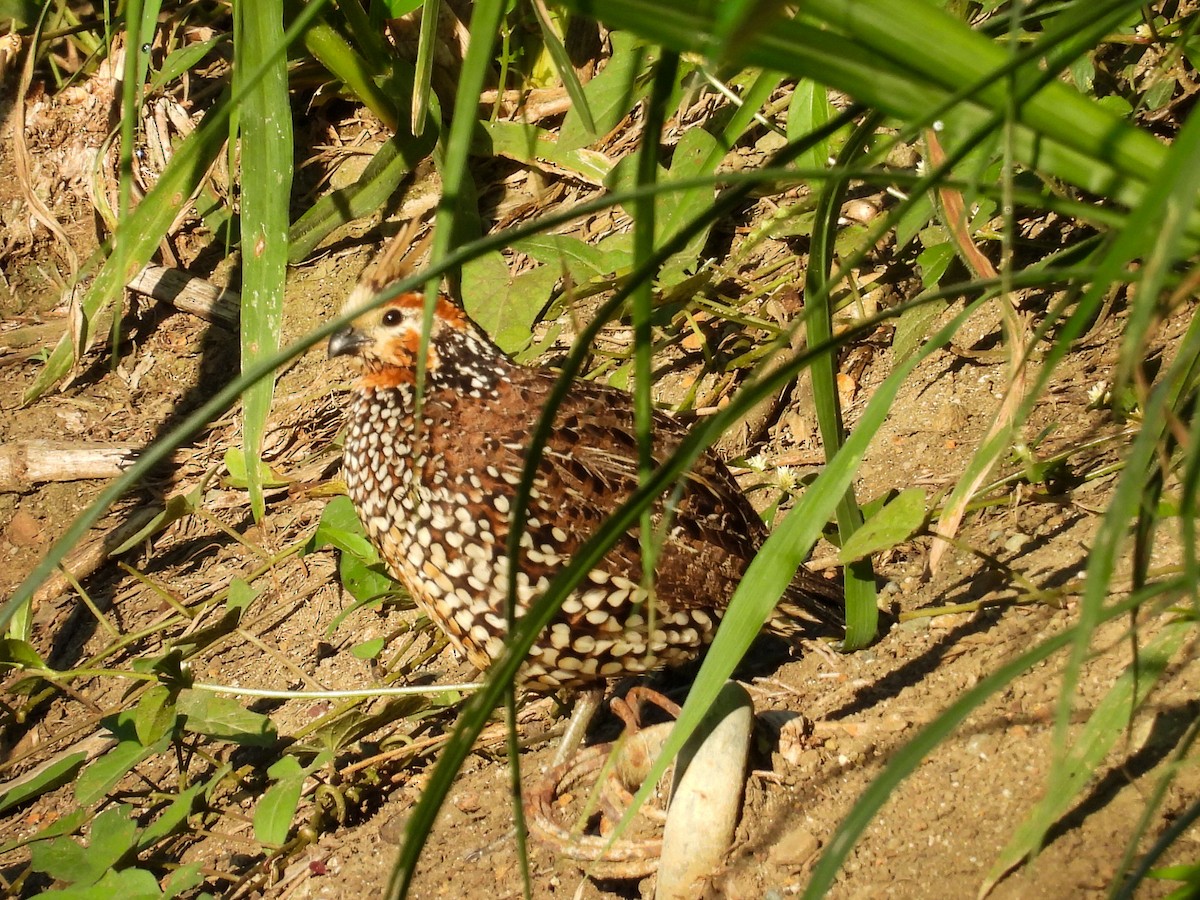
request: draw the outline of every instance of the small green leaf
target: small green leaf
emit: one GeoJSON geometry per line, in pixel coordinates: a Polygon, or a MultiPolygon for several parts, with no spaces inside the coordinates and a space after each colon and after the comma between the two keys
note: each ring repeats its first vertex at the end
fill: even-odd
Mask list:
{"type": "Polygon", "coordinates": [[[893,338],[892,359],[893,370],[906,362],[927,339],[936,321],[946,307],[945,301],[925,303],[911,307],[904,312],[897,323],[893,338]]]}
{"type": "MultiPolygon", "coordinates": [[[[825,125],[836,113],[828,99],[828,88],[810,79],[803,79],[795,87],[788,109],[786,132],[788,140],[796,140],[825,125]]],[[[819,142],[797,157],[794,164],[799,168],[821,169],[828,167],[831,149],[829,138],[819,142]]]]}
{"type": "Polygon", "coordinates": [[[106,718],[101,722],[118,740],[118,744],[89,765],[76,780],[74,789],[77,802],[83,806],[89,806],[101,799],[136,765],[150,756],[165,750],[170,738],[164,738],[151,745],[144,745],[137,735],[136,710],[128,710],[106,718]]]}
{"type": "MultiPolygon", "coordinates": [[[[164,879],[163,886],[163,900],[168,900],[194,888],[204,881],[203,864],[198,861],[179,866],[164,879]]],[[[196,900],[212,896],[206,893],[200,895],[196,900]]]]}
{"type": "Polygon", "coordinates": [[[912,488],[902,492],[869,519],[847,539],[840,553],[840,558],[843,564],[867,557],[873,553],[893,547],[911,536],[925,520],[925,492],[918,488],[912,488]]]}
{"type": "Polygon", "coordinates": [[[600,249],[572,236],[555,234],[543,234],[524,239],[515,243],[513,247],[567,276],[577,283],[585,283],[594,278],[602,278],[611,274],[615,270],[609,267],[607,255],[600,249]]]}
{"type": "Polygon", "coordinates": [[[559,269],[549,266],[540,266],[513,278],[502,254],[497,251],[483,255],[465,264],[462,271],[462,296],[467,312],[505,352],[514,353],[531,340],[533,324],[549,300],[551,292],[559,278],[559,269]]]}
{"type": "Polygon", "coordinates": [[[248,710],[233,699],[219,696],[205,691],[185,690],[180,693],[177,710],[184,716],[184,729],[189,732],[251,746],[271,746],[277,739],[276,729],[268,717],[248,710]]]}
{"type": "Polygon", "coordinates": [[[82,750],[67,755],[54,761],[49,765],[16,778],[0,794],[0,813],[70,782],[83,765],[87,758],[87,752],[82,750]]]}
{"type": "Polygon", "coordinates": [[[238,613],[239,617],[262,592],[261,589],[256,589],[250,586],[247,582],[240,578],[234,578],[229,586],[227,599],[225,604],[227,609],[238,613]]]}
{"type": "Polygon", "coordinates": [[[381,637],[362,642],[352,647],[350,651],[353,656],[359,659],[367,660],[377,658],[385,644],[385,639],[381,637]]]}
{"type": "Polygon", "coordinates": [[[134,847],[137,829],[132,817],[133,809],[129,804],[120,804],[104,811],[93,820],[90,832],[90,844],[85,848],[71,838],[66,836],[33,845],[31,852],[31,868],[59,880],[81,887],[93,885],[127,853],[134,847]]]}
{"type": "Polygon", "coordinates": [[[44,669],[48,668],[33,646],[26,641],[9,637],[0,639],[0,666],[11,666],[15,668],[36,669],[44,669]]]}
{"type": "Polygon", "coordinates": [[[117,556],[131,549],[150,536],[157,533],[179,519],[194,512],[198,503],[199,496],[195,491],[190,493],[173,496],[168,499],[163,510],[156,515],[144,526],[118,546],[109,551],[111,556],[117,556]]]}
{"type": "Polygon", "coordinates": [[[164,60],[161,69],[154,74],[147,92],[152,95],[198,64],[218,44],[230,41],[229,34],[220,34],[207,40],[190,43],[181,48],[170,53],[164,60]]]}
{"type": "Polygon", "coordinates": [[[304,549],[304,553],[311,553],[326,546],[330,546],[370,563],[378,561],[378,554],[364,534],[362,526],[352,502],[349,497],[343,495],[334,498],[326,505],[316,530],[304,549]]]}
{"type": "Polygon", "coordinates": [[[144,746],[148,746],[170,734],[176,720],[176,713],[171,692],[166,686],[156,685],[145,691],[134,712],[134,722],[137,739],[144,746]]]}
{"type": "MultiPolygon", "coordinates": [[[[237,488],[246,488],[249,482],[243,449],[237,448],[229,448],[225,453],[224,462],[228,471],[228,477],[223,480],[226,485],[237,488]]],[[[265,462],[258,460],[258,470],[261,481],[263,487],[280,487],[288,485],[289,481],[278,474],[265,462]]]]}
{"type": "Polygon", "coordinates": [[[284,756],[269,768],[268,774],[277,781],[265,792],[255,811],[254,820],[254,832],[257,840],[267,845],[278,846],[286,841],[301,795],[304,780],[308,773],[293,756],[284,756]]]}
{"type": "Polygon", "coordinates": [[[196,799],[208,786],[207,782],[201,781],[184,790],[172,800],[156,819],[147,826],[139,837],[138,844],[139,849],[145,849],[159,840],[176,832],[186,821],[191,812],[196,799]]]}
{"type": "Polygon", "coordinates": [[[568,111],[558,136],[558,144],[562,150],[576,149],[590,144],[617,126],[628,113],[645,90],[637,81],[638,76],[653,59],[657,52],[640,46],[635,37],[627,32],[615,31],[610,34],[612,53],[604,69],[583,88],[595,127],[593,131],[587,128],[582,113],[574,109],[568,111]]]}
{"type": "Polygon", "coordinates": [[[934,206],[929,194],[925,194],[915,200],[908,210],[902,214],[896,226],[895,235],[895,243],[896,251],[903,249],[920,233],[926,228],[934,215],[934,206]]]}
{"type": "Polygon", "coordinates": [[[926,248],[918,255],[917,262],[921,275],[923,286],[928,289],[938,284],[955,255],[954,246],[947,241],[926,248]]]}
{"type": "Polygon", "coordinates": [[[348,554],[342,554],[339,564],[339,575],[344,589],[359,601],[369,601],[379,597],[393,590],[397,584],[387,574],[381,562],[369,563],[359,558],[348,554]]]}

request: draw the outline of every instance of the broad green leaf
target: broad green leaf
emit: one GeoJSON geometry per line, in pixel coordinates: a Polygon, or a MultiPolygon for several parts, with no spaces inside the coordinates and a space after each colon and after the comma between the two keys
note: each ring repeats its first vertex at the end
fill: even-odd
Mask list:
{"type": "Polygon", "coordinates": [[[143,830],[138,840],[138,849],[146,849],[163,838],[175,833],[184,826],[197,798],[206,790],[211,780],[198,782],[180,792],[152,822],[143,830]]]}
{"type": "Polygon", "coordinates": [[[462,297],[467,312],[505,352],[512,353],[523,347],[531,338],[533,325],[542,309],[547,305],[552,290],[559,278],[559,271],[549,266],[539,266],[516,277],[511,277],[505,260],[498,251],[480,256],[463,266],[462,297]]]}
{"type": "Polygon", "coordinates": [[[139,868],[106,871],[97,883],[57,890],[49,890],[37,895],[33,900],[160,900],[164,896],[153,873],[139,868]]]}
{"type": "MultiPolygon", "coordinates": [[[[705,184],[689,189],[658,194],[654,201],[655,246],[660,246],[681,232],[684,227],[713,206],[714,188],[705,184]]],[[[665,183],[688,180],[711,174],[720,158],[720,147],[715,138],[699,127],[686,131],[676,147],[669,172],[659,169],[658,180],[665,183]]],[[[707,239],[709,229],[705,228],[690,239],[686,247],[677,253],[662,267],[659,277],[662,282],[669,285],[685,281],[689,271],[697,267],[700,250],[707,239]]],[[[631,187],[636,183],[636,157],[630,156],[622,160],[613,170],[607,184],[613,191],[631,187]]],[[[634,205],[624,207],[631,216],[635,215],[634,205]]]]}
{"type": "Polygon", "coordinates": [[[106,810],[95,817],[90,830],[88,847],[83,847],[75,840],[66,836],[34,844],[31,851],[31,867],[56,879],[78,886],[85,887],[94,884],[126,854],[136,845],[137,826],[133,820],[133,808],[128,804],[120,804],[106,810]]]}
{"type": "Polygon", "coordinates": [[[845,564],[895,546],[910,537],[925,522],[925,492],[918,487],[903,491],[876,513],[866,520],[863,525],[847,538],[839,555],[841,562],[845,564]]]}
{"type": "MultiPolygon", "coordinates": [[[[235,85],[243,88],[241,64],[251,71],[264,70],[263,78],[249,87],[239,121],[240,126],[242,271],[241,356],[243,371],[278,351],[281,338],[283,300],[288,254],[288,232],[293,166],[292,120],[288,93],[287,60],[274,51],[283,44],[283,0],[257,0],[253,3],[235,3],[234,14],[239,16],[240,27],[235,29],[235,52],[239,65],[234,70],[235,85]]],[[[252,385],[242,396],[244,469],[253,517],[259,522],[265,514],[263,492],[267,475],[260,459],[262,440],[274,392],[274,372],[252,385]]]]}
{"type": "Polygon", "coordinates": [[[386,8],[390,18],[400,18],[414,11],[422,5],[422,0],[380,0],[386,8]]]}
{"type": "Polygon", "coordinates": [[[116,745],[91,763],[79,776],[74,787],[77,802],[84,806],[89,806],[101,799],[136,765],[146,758],[161,752],[169,745],[169,738],[163,738],[149,745],[143,744],[137,735],[135,710],[126,710],[103,720],[103,725],[119,740],[116,745]]]}
{"type": "Polygon", "coordinates": [[[283,756],[268,769],[268,775],[276,781],[264,794],[255,811],[254,820],[255,839],[270,846],[281,846],[286,840],[299,803],[305,778],[319,767],[327,763],[329,755],[323,752],[307,767],[302,767],[294,756],[283,756]]]}
{"type": "Polygon", "coordinates": [[[62,757],[43,767],[17,777],[0,794],[0,813],[59,787],[71,781],[87,759],[87,752],[82,750],[62,757]]]}
{"type": "Polygon", "coordinates": [[[280,781],[268,788],[256,808],[254,819],[254,830],[256,839],[269,846],[280,846],[286,841],[302,792],[303,778],[280,781]]]}
{"type": "Polygon", "coordinates": [[[564,148],[549,131],[527,123],[503,121],[491,122],[480,122],[472,143],[473,153],[483,156],[501,156],[534,166],[541,160],[575,173],[588,182],[600,185],[613,169],[613,162],[603,154],[583,148],[564,148]]]}
{"type": "MultiPolygon", "coordinates": [[[[169,900],[200,885],[205,879],[203,871],[204,866],[202,862],[196,861],[179,866],[169,873],[163,882],[163,894],[164,900],[169,900]]],[[[195,897],[195,900],[213,900],[212,895],[204,892],[195,897]]]]}
{"type": "Polygon", "coordinates": [[[28,669],[47,669],[46,664],[31,644],[26,641],[10,637],[0,638],[0,667],[5,666],[28,669]]]}
{"type": "MultiPolygon", "coordinates": [[[[251,480],[246,464],[244,451],[238,448],[229,448],[224,455],[224,462],[228,471],[228,475],[224,480],[228,486],[238,488],[246,488],[251,480]]],[[[257,474],[256,480],[263,487],[279,487],[286,486],[289,482],[273,470],[268,464],[261,460],[257,460],[256,470],[257,474]]]]}
{"type": "Polygon", "coordinates": [[[380,562],[369,562],[359,557],[344,552],[339,562],[339,575],[343,588],[357,601],[369,601],[394,590],[396,583],[386,572],[380,562]]]}
{"type": "Polygon", "coordinates": [[[514,243],[514,248],[569,277],[575,283],[585,283],[594,278],[604,278],[616,270],[608,267],[608,255],[601,249],[570,235],[546,234],[536,236],[514,243]]]}
{"type": "Polygon", "coordinates": [[[37,20],[42,4],[36,0],[0,0],[0,20],[9,20],[14,33],[25,28],[37,20]]]}
{"type": "Polygon", "coordinates": [[[947,241],[927,247],[918,255],[917,263],[921,276],[923,286],[928,289],[936,286],[955,257],[955,247],[951,242],[947,241]]]}
{"type": "Polygon", "coordinates": [[[379,558],[373,546],[365,536],[360,520],[352,502],[348,496],[340,495],[330,500],[323,511],[317,528],[313,536],[305,546],[305,552],[310,553],[327,546],[331,546],[345,553],[371,563],[377,562],[379,558]]]}
{"type": "Polygon", "coordinates": [[[277,739],[275,727],[268,717],[244,708],[237,701],[208,692],[187,689],[181,692],[178,701],[178,712],[185,717],[183,726],[186,731],[250,746],[272,746],[277,739]]]}
{"type": "Polygon", "coordinates": [[[176,712],[171,692],[165,685],[154,685],[142,694],[134,711],[134,723],[137,739],[144,746],[150,746],[172,732],[176,719],[176,712]]]}
{"type": "Polygon", "coordinates": [[[631,110],[644,91],[638,83],[638,77],[657,54],[641,45],[632,35],[626,32],[613,32],[610,36],[613,51],[603,70],[584,87],[588,108],[594,123],[594,129],[588,129],[582,110],[569,110],[558,135],[558,143],[562,151],[574,150],[591,144],[617,126],[631,110]]]}
{"type": "MultiPolygon", "coordinates": [[[[811,79],[803,79],[796,85],[789,105],[786,126],[787,137],[792,140],[815,130],[829,121],[835,113],[829,101],[827,88],[811,79]]],[[[831,142],[826,138],[798,156],[795,165],[800,168],[822,169],[828,166],[831,154],[831,142]]]]}

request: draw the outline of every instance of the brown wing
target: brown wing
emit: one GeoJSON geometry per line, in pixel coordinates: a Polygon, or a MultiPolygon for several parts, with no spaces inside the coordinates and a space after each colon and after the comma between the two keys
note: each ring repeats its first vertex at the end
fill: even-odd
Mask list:
{"type": "MultiPolygon", "coordinates": [[[[665,609],[701,608],[723,611],[767,533],[760,518],[725,465],[713,453],[704,453],[667,499],[654,505],[651,517],[658,547],[655,568],[655,594],[665,609]]],[[[539,468],[541,493],[555,500],[553,507],[540,506],[534,544],[560,544],[570,556],[637,489],[637,447],[631,396],[606,386],[578,384],[561,407],[539,468]],[[567,541],[554,541],[564,533],[567,541]]],[[[841,597],[837,587],[801,569],[787,594],[779,631],[798,631],[808,624],[837,625],[841,617],[828,601],[841,597]]],[[[617,542],[599,568],[639,584],[642,580],[641,546],[636,528],[617,542]]],[[[664,415],[654,416],[654,459],[659,465],[677,448],[687,431],[682,424],[664,415]]],[[[550,373],[529,371],[528,391],[548,394],[554,378],[550,373]]]]}

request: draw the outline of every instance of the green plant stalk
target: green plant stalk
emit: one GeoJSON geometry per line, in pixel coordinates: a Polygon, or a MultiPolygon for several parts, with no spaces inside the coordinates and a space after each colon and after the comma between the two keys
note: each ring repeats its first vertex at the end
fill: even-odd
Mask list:
{"type": "Polygon", "coordinates": [[[396,101],[383,91],[375,81],[375,73],[370,66],[336,29],[326,22],[317,20],[304,33],[304,45],[314,58],[347,86],[353,94],[357,97],[393,132],[401,131],[396,101]]]}
{"type": "Polygon", "coordinates": [[[394,59],[391,48],[377,27],[373,25],[363,8],[360,0],[337,0],[336,6],[343,18],[353,42],[353,46],[366,58],[366,71],[380,73],[385,72],[394,59]]]}
{"type": "MultiPolygon", "coordinates": [[[[653,469],[653,335],[652,328],[654,285],[652,279],[644,279],[631,293],[634,348],[634,423],[637,441],[639,483],[645,483],[653,469]]],[[[641,148],[638,153],[636,179],[639,187],[652,187],[657,181],[659,142],[666,116],[665,108],[673,91],[678,72],[678,56],[665,52],[655,63],[651,94],[644,108],[646,117],[641,148]]],[[[648,629],[654,629],[657,612],[654,596],[654,572],[657,555],[651,509],[647,507],[640,513],[639,536],[642,565],[641,581],[649,596],[647,613],[648,629]]],[[[640,266],[653,256],[656,224],[655,196],[645,196],[634,204],[634,266],[640,266]]],[[[510,569],[517,558],[514,554],[510,559],[510,569]]]]}
{"type": "Polygon", "coordinates": [[[432,90],[432,68],[437,37],[438,21],[440,13],[441,0],[424,0],[422,6],[421,21],[417,54],[415,65],[414,87],[410,114],[412,134],[418,136],[423,134],[432,90]]]}
{"type": "MultiPolygon", "coordinates": [[[[234,9],[241,20],[235,55],[252,72],[264,72],[247,93],[240,118],[242,182],[241,219],[243,283],[240,322],[242,370],[263,358],[276,354],[279,349],[288,248],[288,218],[293,170],[293,145],[291,111],[288,99],[286,57],[276,50],[284,45],[282,0],[239,0],[234,9]]],[[[274,391],[274,375],[258,379],[243,395],[243,451],[251,509],[256,522],[265,516],[261,448],[274,391]]]]}
{"type": "MultiPolygon", "coordinates": [[[[833,335],[830,297],[838,216],[849,183],[848,179],[836,177],[824,182],[818,202],[805,280],[807,340],[810,346],[830,344],[833,335]]],[[[846,615],[847,625],[845,648],[853,651],[873,642],[879,629],[873,566],[869,557],[846,564],[845,570],[846,615]]],[[[836,383],[836,355],[832,352],[814,361],[810,371],[815,408],[827,462],[842,445],[844,432],[839,394],[836,383]]],[[[838,163],[842,167],[865,150],[882,116],[869,114],[854,130],[839,154],[838,163]]],[[[839,534],[843,544],[863,523],[863,516],[854,496],[853,486],[849,485],[836,510],[839,534]]]]}

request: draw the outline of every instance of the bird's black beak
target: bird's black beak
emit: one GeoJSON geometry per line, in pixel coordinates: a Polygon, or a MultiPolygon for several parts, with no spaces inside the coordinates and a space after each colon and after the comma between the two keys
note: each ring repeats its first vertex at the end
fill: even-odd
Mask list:
{"type": "Polygon", "coordinates": [[[356,355],[359,349],[370,341],[368,336],[352,327],[348,327],[330,336],[327,355],[331,359],[338,356],[349,355],[356,355]]]}

